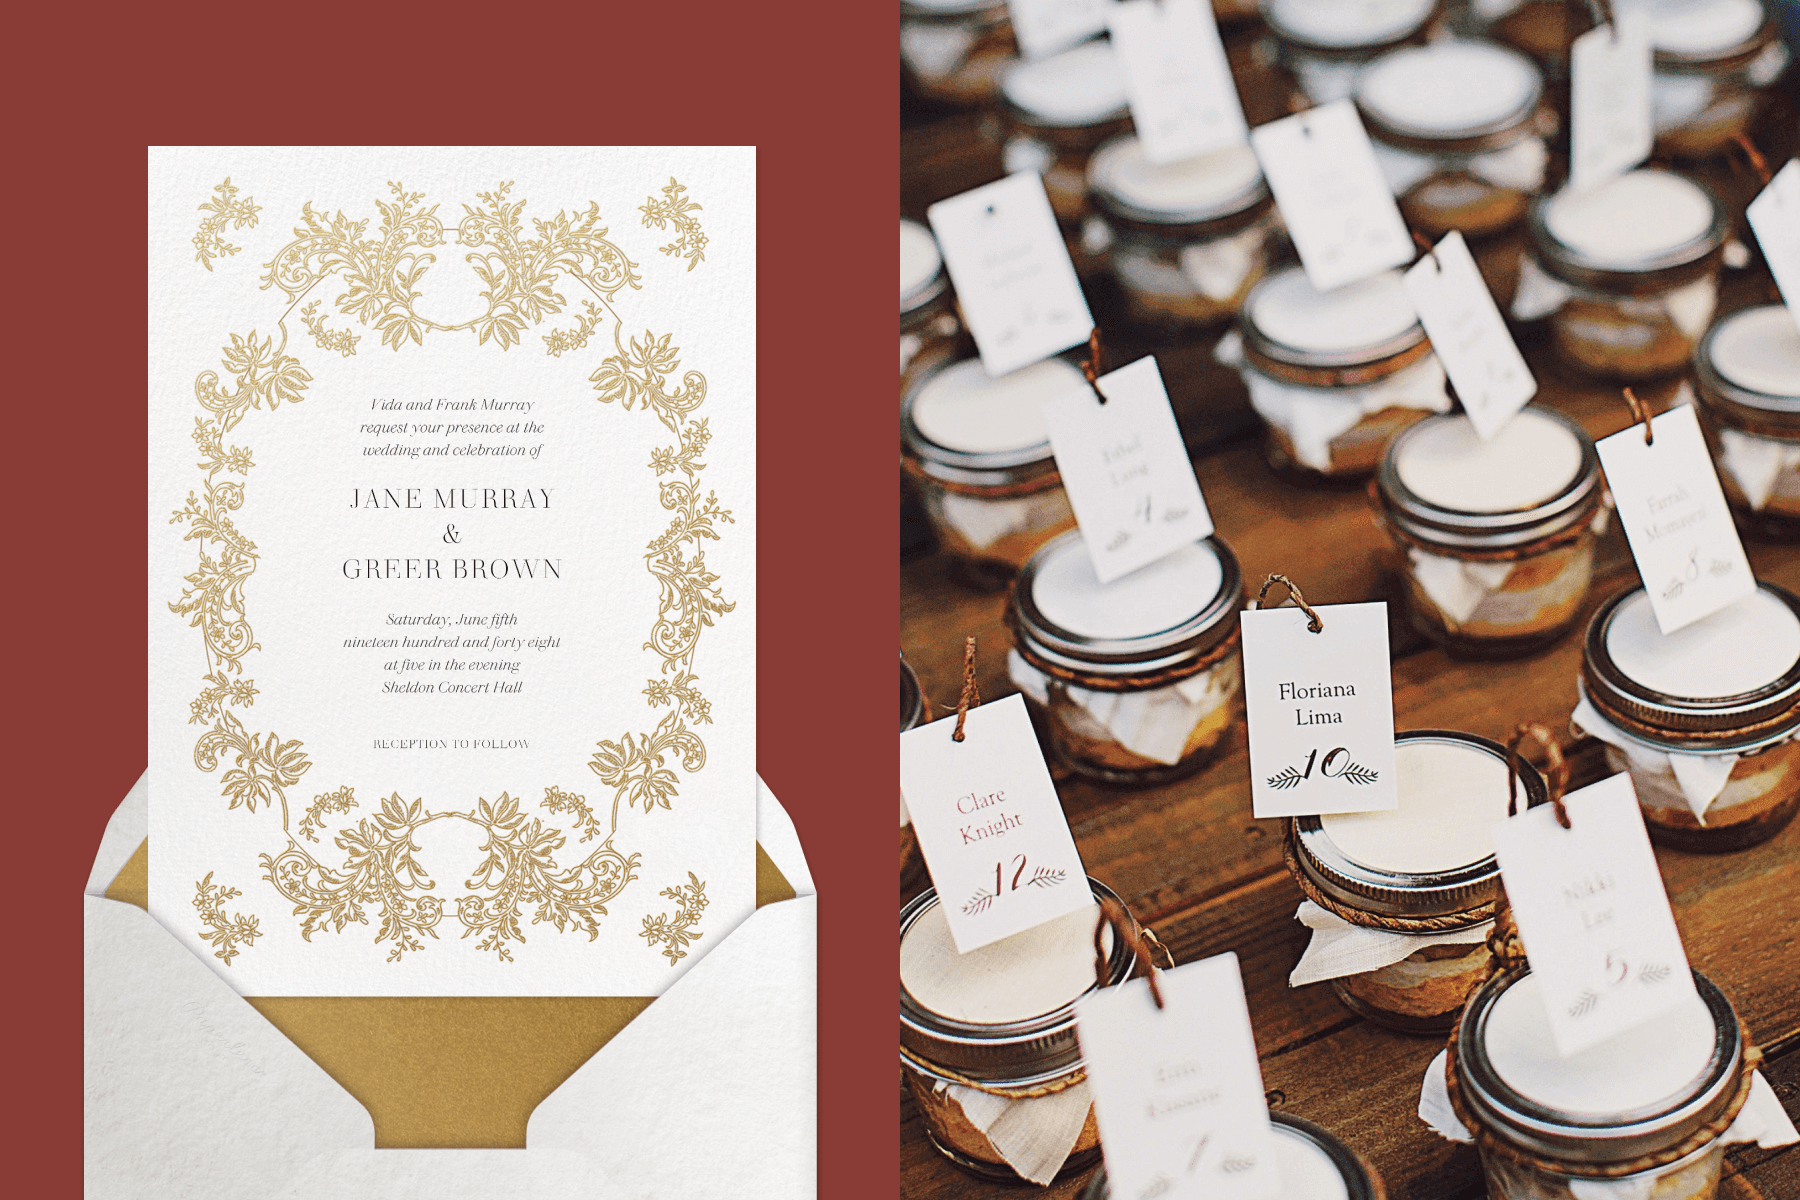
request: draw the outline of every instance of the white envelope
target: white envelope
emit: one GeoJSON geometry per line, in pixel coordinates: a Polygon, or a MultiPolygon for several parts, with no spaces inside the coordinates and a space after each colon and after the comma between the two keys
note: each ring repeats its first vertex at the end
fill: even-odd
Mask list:
{"type": "Polygon", "coordinates": [[[148,788],[142,777],[111,817],[85,890],[85,1194],[112,1200],[226,1196],[315,1200],[428,1197],[432,1200],[576,1200],[591,1197],[810,1197],[816,1195],[816,895],[792,820],[758,780],[758,845],[781,878],[759,869],[759,908],[531,1110],[523,1149],[378,1149],[371,1112],[143,909],[105,894],[146,841],[148,788]],[[793,897],[764,904],[765,890],[784,895],[793,897]]]}

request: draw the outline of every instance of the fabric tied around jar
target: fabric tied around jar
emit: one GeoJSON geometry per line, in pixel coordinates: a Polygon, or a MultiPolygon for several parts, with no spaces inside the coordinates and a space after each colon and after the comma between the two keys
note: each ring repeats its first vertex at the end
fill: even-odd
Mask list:
{"type": "Polygon", "coordinates": [[[1752,435],[1728,428],[1719,430],[1722,464],[1736,482],[1746,501],[1754,511],[1762,511],[1773,497],[1779,477],[1800,467],[1800,445],[1752,435]]]}
{"type": "MultiPolygon", "coordinates": [[[[1542,187],[1549,155],[1544,141],[1536,137],[1525,137],[1502,149],[1470,157],[1458,164],[1458,168],[1496,187],[1534,193],[1542,187]]],[[[1393,193],[1397,198],[1416,184],[1443,169],[1439,161],[1428,155],[1376,143],[1372,145],[1379,168],[1393,193]]]]}
{"type": "Polygon", "coordinates": [[[938,1084],[962,1109],[969,1121],[984,1135],[1015,1172],[1036,1184],[1049,1186],[1075,1146],[1087,1119],[1093,1101],[1085,1080],[1058,1092],[1025,1099],[1013,1099],[955,1084],[938,1084]]]}
{"type": "MultiPolygon", "coordinates": [[[[1137,755],[1171,767],[1179,762],[1189,736],[1204,719],[1228,701],[1237,685],[1236,657],[1229,658],[1209,669],[1165,687],[1135,692],[1095,691],[1055,681],[1082,713],[1094,722],[1096,729],[1076,732],[1105,737],[1137,755]]],[[[1014,649],[1008,653],[1008,673],[1014,685],[1040,705],[1049,707],[1051,678],[1031,665],[1014,649]]]]}
{"type": "MultiPolygon", "coordinates": [[[[1442,413],[1451,409],[1444,368],[1435,356],[1428,356],[1386,378],[1364,386],[1317,388],[1278,382],[1248,367],[1241,370],[1253,407],[1264,420],[1286,431],[1294,446],[1296,459],[1304,466],[1323,473],[1331,471],[1331,441],[1355,427],[1365,416],[1393,407],[1442,413]]],[[[1215,353],[1223,363],[1228,352],[1223,340],[1215,353]]],[[[1236,351],[1241,356],[1241,340],[1236,351]]]]}
{"type": "MultiPolygon", "coordinates": [[[[1750,1094],[1738,1116],[1719,1140],[1725,1144],[1753,1143],[1762,1148],[1774,1148],[1800,1142],[1800,1135],[1761,1070],[1753,1071],[1750,1094]]],[[[1444,1139],[1464,1144],[1474,1140],[1469,1130],[1461,1123],[1450,1103],[1446,1077],[1448,1050],[1440,1050],[1427,1068],[1422,1083],[1417,1116],[1444,1139]]],[[[1589,1194],[1597,1200],[1624,1200],[1637,1194],[1629,1190],[1619,1190],[1622,1185],[1653,1186],[1655,1180],[1576,1180],[1594,1188],[1589,1194]]],[[[1580,1191],[1576,1196],[1586,1200],[1580,1191]]]]}
{"type": "Polygon", "coordinates": [[[1342,977],[1375,971],[1399,962],[1420,950],[1437,945],[1469,945],[1484,942],[1493,928],[1492,918],[1463,929],[1420,934],[1404,934],[1358,926],[1325,910],[1310,900],[1301,901],[1295,917],[1313,932],[1308,946],[1288,979],[1290,987],[1298,987],[1342,977]]]}
{"type": "Polygon", "coordinates": [[[1733,753],[1703,754],[1659,751],[1629,737],[1605,718],[1584,694],[1579,697],[1570,721],[1573,726],[1623,753],[1630,765],[1634,788],[1641,802],[1655,808],[1685,805],[1703,827],[1707,810],[1724,790],[1740,755],[1733,753]]]}
{"type": "MultiPolygon", "coordinates": [[[[1437,609],[1457,625],[1468,623],[1489,599],[1503,587],[1517,563],[1510,561],[1487,562],[1471,561],[1431,554],[1415,546],[1407,546],[1408,559],[1413,577],[1437,609]]],[[[1565,597],[1551,593],[1587,586],[1585,581],[1566,581],[1560,576],[1538,588],[1518,595],[1514,607],[1524,607],[1521,618],[1540,607],[1565,597]]],[[[1611,516],[1610,497],[1606,497],[1588,526],[1596,536],[1604,533],[1611,516]]]]}
{"type": "Polygon", "coordinates": [[[1037,496],[997,499],[948,493],[941,498],[942,518],[977,550],[984,550],[1006,536],[1032,529],[1036,516],[1037,507],[1043,501],[1037,496]]]}
{"type": "Polygon", "coordinates": [[[928,79],[945,79],[962,66],[978,40],[976,30],[960,25],[917,22],[902,24],[900,32],[901,55],[918,74],[928,79]]]}
{"type": "MultiPolygon", "coordinates": [[[[1634,297],[1585,292],[1629,315],[1653,322],[1665,316],[1690,340],[1699,340],[1711,322],[1718,300],[1718,285],[1709,274],[1661,295],[1634,297]]],[[[1546,273],[1530,254],[1521,254],[1519,280],[1511,307],[1511,316],[1518,321],[1534,321],[1550,316],[1583,291],[1546,273]]],[[[1614,342],[1624,335],[1607,328],[1584,328],[1584,334],[1597,341],[1614,342]]]]}

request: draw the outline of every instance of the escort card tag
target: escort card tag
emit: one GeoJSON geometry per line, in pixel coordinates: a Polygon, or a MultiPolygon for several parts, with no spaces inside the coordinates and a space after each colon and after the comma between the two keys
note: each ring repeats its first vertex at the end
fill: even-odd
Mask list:
{"type": "Polygon", "coordinates": [[[1253,806],[1255,818],[1397,809],[1391,673],[1386,602],[1317,606],[1323,630],[1313,634],[1306,614],[1298,608],[1249,609],[1240,614],[1253,806]]]}
{"type": "Polygon", "coordinates": [[[1105,30],[1109,11],[1113,6],[1112,0],[1007,0],[1012,27],[1022,54],[1027,58],[1041,58],[1072,46],[1105,30]]]}
{"type": "Polygon", "coordinates": [[[1777,173],[1772,181],[1748,207],[1746,215],[1783,298],[1790,317],[1800,326],[1800,159],[1792,159],[1777,173]]]}
{"type": "Polygon", "coordinates": [[[1248,128],[1212,10],[1196,0],[1131,0],[1113,8],[1110,14],[1111,41],[1124,70],[1133,123],[1146,158],[1154,164],[1170,163],[1242,143],[1248,138],[1248,128]]]}
{"type": "Polygon", "coordinates": [[[1403,283],[1424,328],[1478,436],[1485,440],[1497,432],[1532,399],[1537,390],[1536,382],[1519,351],[1460,232],[1452,231],[1426,256],[1405,273],[1403,283]]]}
{"type": "Polygon", "coordinates": [[[1626,9],[1621,3],[1615,24],[1598,27],[1578,37],[1571,46],[1571,188],[1584,191],[1636,166],[1649,155],[1654,138],[1651,104],[1652,57],[1647,15],[1626,9]]]}
{"type": "Polygon", "coordinates": [[[1551,805],[1541,805],[1495,825],[1494,846],[1507,897],[1546,1006],[1546,1014],[1559,1052],[1566,1058],[1675,1006],[1695,993],[1689,967],[1628,773],[1620,773],[1565,798],[1572,828],[1560,828],[1551,805]]]}
{"type": "Polygon", "coordinates": [[[1094,903],[1085,872],[1021,697],[1016,694],[968,710],[964,742],[953,741],[954,718],[941,719],[901,734],[901,792],[959,953],[966,953],[1094,903]]]}
{"type": "Polygon", "coordinates": [[[928,216],[984,366],[991,376],[1004,375],[1085,341],[1094,324],[1040,176],[1035,172],[1022,172],[931,205],[928,216]]]}
{"type": "Polygon", "coordinates": [[[1662,634],[1670,634],[1719,610],[1755,590],[1756,584],[1691,404],[1682,404],[1652,418],[1653,444],[1645,445],[1644,427],[1639,423],[1597,442],[1597,449],[1619,516],[1662,634]]]}
{"type": "Polygon", "coordinates": [[[1056,462],[1100,583],[1109,583],[1181,547],[1210,536],[1214,528],[1153,356],[1148,356],[1100,378],[1099,387],[1107,401],[1102,405],[1089,389],[1074,390],[1044,403],[1044,413],[1056,462]]]}
{"type": "Polygon", "coordinates": [[[1104,1151],[1110,1194],[1123,1200],[1268,1200],[1282,1193],[1282,1183],[1237,955],[1229,952],[1158,973],[1164,1008],[1155,1007],[1147,981],[1139,979],[1083,995],[1076,1003],[1077,1034],[1104,1151]]]}

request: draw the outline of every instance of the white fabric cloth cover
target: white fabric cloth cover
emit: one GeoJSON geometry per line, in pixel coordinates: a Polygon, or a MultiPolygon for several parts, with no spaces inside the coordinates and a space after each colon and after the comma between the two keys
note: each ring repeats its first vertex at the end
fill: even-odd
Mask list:
{"type": "Polygon", "coordinates": [[[1491,919],[1465,929],[1415,935],[1388,932],[1354,925],[1308,900],[1301,903],[1295,915],[1299,921],[1313,932],[1310,942],[1289,978],[1290,988],[1377,970],[1401,961],[1421,949],[1437,945],[1468,945],[1484,942],[1493,926],[1491,919]]]}
{"type": "Polygon", "coordinates": [[[1725,428],[1719,431],[1722,463],[1753,510],[1760,511],[1768,504],[1782,475],[1800,469],[1800,445],[1752,435],[1725,428]]]}
{"type": "MultiPolygon", "coordinates": [[[[1303,465],[1322,472],[1330,470],[1330,442],[1357,425],[1364,417],[1393,406],[1442,413],[1451,409],[1444,368],[1433,354],[1387,377],[1365,386],[1330,388],[1306,387],[1277,381],[1246,366],[1240,368],[1253,407],[1266,421],[1284,430],[1294,445],[1296,457],[1303,465]]],[[[1241,354],[1241,339],[1228,349],[1223,338],[1215,354],[1225,363],[1227,353],[1241,354]]]]}
{"type": "MultiPolygon", "coordinates": [[[[1090,690],[1064,684],[1069,699],[1094,723],[1094,729],[1076,731],[1113,740],[1133,753],[1169,766],[1178,763],[1188,738],[1200,722],[1227,702],[1239,683],[1238,658],[1229,657],[1212,668],[1166,687],[1140,692],[1118,692],[1090,690]]],[[[1008,672],[1013,683],[1040,705],[1048,706],[1050,678],[1025,661],[1015,649],[1008,652],[1008,672]]]]}
{"type": "Polygon", "coordinates": [[[1571,717],[1573,725],[1624,754],[1629,763],[1634,787],[1641,802],[1654,807],[1686,806],[1703,827],[1706,812],[1724,789],[1739,757],[1738,753],[1695,754],[1657,750],[1629,737],[1599,713],[1585,694],[1581,694],[1571,717]]]}

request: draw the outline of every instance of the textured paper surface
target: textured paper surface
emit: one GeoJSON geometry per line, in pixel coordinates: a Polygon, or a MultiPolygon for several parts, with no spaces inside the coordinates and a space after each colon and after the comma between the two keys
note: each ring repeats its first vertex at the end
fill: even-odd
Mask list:
{"type": "Polygon", "coordinates": [[[1747,208],[1746,215],[1783,298],[1790,316],[1800,328],[1800,160],[1792,159],[1775,174],[1772,181],[1747,208]]]}
{"type": "Polygon", "coordinates": [[[152,912],[245,995],[656,995],[752,909],[754,893],[754,328],[742,299],[754,290],[753,153],[747,149],[158,149],[151,154],[149,587],[152,912]]]}
{"type": "Polygon", "coordinates": [[[1489,439],[1530,401],[1537,391],[1536,382],[1512,338],[1460,232],[1453,230],[1403,276],[1403,283],[1418,312],[1419,318],[1479,437],[1489,439]]]}
{"type": "Polygon", "coordinates": [[[1166,164],[1245,142],[1249,132],[1211,8],[1196,0],[1133,0],[1113,7],[1110,13],[1111,41],[1124,70],[1135,130],[1150,163],[1166,164]]]}
{"type": "Polygon", "coordinates": [[[1153,355],[1147,356],[1098,380],[1104,405],[1086,388],[1045,402],[1044,413],[1059,470],[1100,583],[1107,583],[1151,563],[1180,547],[1210,536],[1214,528],[1153,355]]]}

